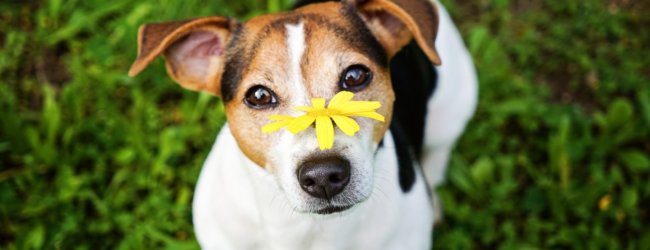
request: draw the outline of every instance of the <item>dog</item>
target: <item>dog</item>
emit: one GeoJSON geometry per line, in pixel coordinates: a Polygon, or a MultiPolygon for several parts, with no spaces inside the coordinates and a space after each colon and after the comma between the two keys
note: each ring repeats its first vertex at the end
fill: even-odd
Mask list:
{"type": "Polygon", "coordinates": [[[449,15],[441,5],[427,0],[343,0],[339,2],[325,1],[301,1],[293,11],[255,17],[244,23],[228,17],[212,16],[183,21],[142,25],[138,37],[138,55],[129,72],[134,77],[159,55],[165,57],[167,73],[184,88],[213,94],[223,101],[228,122],[223,126],[200,173],[193,200],[193,221],[198,241],[203,249],[423,249],[431,248],[434,221],[440,218],[440,205],[433,189],[442,182],[451,149],[473,114],[477,100],[477,77],[471,57],[449,15]],[[355,100],[375,100],[383,105],[376,111],[386,117],[386,122],[355,118],[360,128],[357,135],[351,137],[336,130],[334,147],[320,151],[314,129],[307,129],[294,135],[285,130],[269,134],[262,133],[261,128],[270,122],[267,116],[282,114],[300,114],[291,107],[309,104],[310,97],[330,99],[341,90],[355,92],[355,100]]]}

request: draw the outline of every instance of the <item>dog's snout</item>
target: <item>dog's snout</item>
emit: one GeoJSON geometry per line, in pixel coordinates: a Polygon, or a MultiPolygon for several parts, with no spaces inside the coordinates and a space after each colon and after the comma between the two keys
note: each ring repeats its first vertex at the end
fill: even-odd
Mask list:
{"type": "Polygon", "coordinates": [[[304,162],[298,169],[297,178],[302,189],[313,197],[325,199],[330,199],[334,196],[342,192],[349,182],[350,178],[350,165],[349,161],[338,157],[333,157],[331,158],[317,159],[304,162]]]}

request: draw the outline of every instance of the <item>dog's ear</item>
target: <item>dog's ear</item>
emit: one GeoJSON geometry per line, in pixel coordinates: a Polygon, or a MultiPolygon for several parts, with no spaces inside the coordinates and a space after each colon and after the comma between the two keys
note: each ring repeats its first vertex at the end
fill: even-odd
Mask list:
{"type": "Polygon", "coordinates": [[[442,64],[434,45],[438,29],[439,20],[437,8],[431,0],[344,0],[349,4],[355,7],[369,29],[385,49],[389,57],[393,56],[404,46],[414,39],[432,63],[436,65],[442,64]]]}
{"type": "Polygon", "coordinates": [[[142,25],[139,30],[138,39],[138,56],[129,71],[129,76],[135,76],[140,72],[160,54],[163,53],[168,73],[175,81],[185,88],[198,91],[204,91],[220,97],[220,82],[224,64],[225,52],[227,46],[239,24],[237,21],[224,17],[213,16],[183,21],[142,25]]]}

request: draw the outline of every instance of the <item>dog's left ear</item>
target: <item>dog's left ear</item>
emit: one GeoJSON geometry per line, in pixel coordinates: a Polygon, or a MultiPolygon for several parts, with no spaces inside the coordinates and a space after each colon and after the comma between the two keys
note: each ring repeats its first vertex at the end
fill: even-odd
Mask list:
{"type": "Polygon", "coordinates": [[[227,46],[240,23],[227,17],[212,16],[182,21],[141,25],[138,36],[138,56],[129,71],[129,76],[135,76],[140,72],[160,54],[164,55],[168,74],[183,87],[192,90],[207,92],[220,97],[220,82],[225,62],[225,54],[227,46]]]}
{"type": "Polygon", "coordinates": [[[439,20],[437,8],[431,0],[344,0],[349,4],[355,7],[369,29],[385,49],[389,57],[391,58],[413,39],[414,39],[432,63],[436,65],[440,65],[441,61],[434,45],[438,29],[439,20]]]}

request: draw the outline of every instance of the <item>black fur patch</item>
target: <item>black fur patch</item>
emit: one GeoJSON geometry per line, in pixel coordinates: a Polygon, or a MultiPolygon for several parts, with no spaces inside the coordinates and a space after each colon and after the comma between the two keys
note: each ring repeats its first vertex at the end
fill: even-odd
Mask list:
{"type": "Polygon", "coordinates": [[[243,28],[240,24],[233,33],[233,37],[226,50],[228,53],[224,56],[226,57],[223,74],[222,74],[220,90],[223,102],[227,102],[233,99],[235,91],[242,77],[243,71],[247,66],[247,64],[251,59],[253,55],[249,51],[242,47],[238,47],[243,28]]]}
{"type": "Polygon", "coordinates": [[[424,133],[425,120],[427,113],[427,104],[436,87],[437,79],[437,74],[436,70],[422,51],[413,40],[411,43],[406,46],[391,60],[390,66],[392,84],[396,97],[393,114],[395,119],[403,126],[405,134],[408,138],[418,160],[421,156],[424,133]]]}
{"type": "Polygon", "coordinates": [[[393,119],[391,123],[390,129],[394,139],[395,146],[395,150],[397,155],[398,165],[398,178],[401,189],[405,193],[409,192],[413,186],[416,180],[416,175],[414,163],[415,159],[413,158],[414,156],[411,151],[410,143],[408,141],[403,129],[397,120],[393,119]]]}
{"type": "Polygon", "coordinates": [[[302,7],[309,4],[325,2],[332,1],[336,1],[334,0],[297,0],[294,5],[293,8],[294,9],[302,7]]]}

